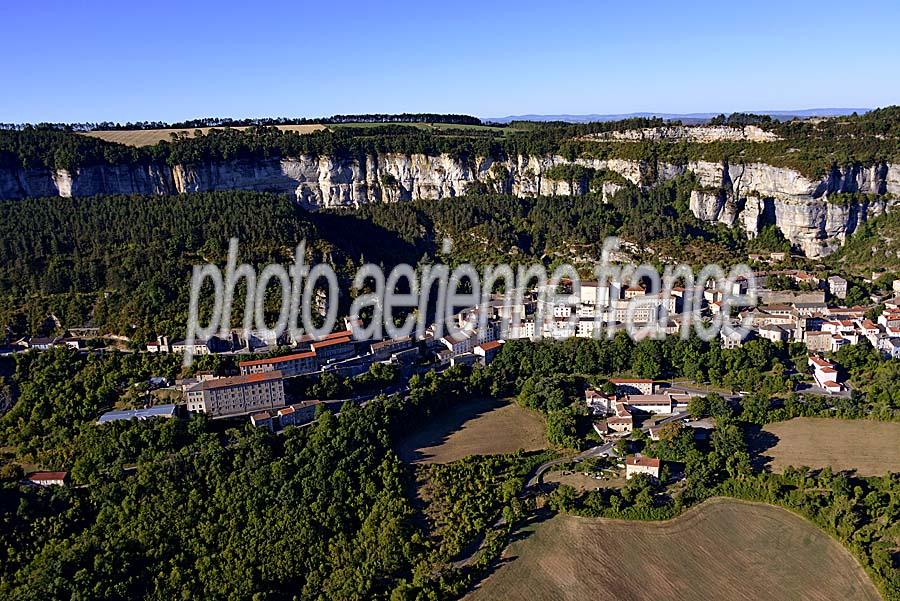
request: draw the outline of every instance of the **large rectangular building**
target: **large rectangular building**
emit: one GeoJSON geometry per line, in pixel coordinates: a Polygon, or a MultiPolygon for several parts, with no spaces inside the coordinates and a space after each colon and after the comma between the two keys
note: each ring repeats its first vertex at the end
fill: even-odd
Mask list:
{"type": "Polygon", "coordinates": [[[315,372],[318,368],[318,360],[315,352],[310,351],[271,358],[245,361],[240,362],[239,366],[242,375],[281,371],[284,377],[291,377],[315,372]]]}
{"type": "Polygon", "coordinates": [[[188,411],[203,413],[215,417],[237,415],[284,407],[285,399],[282,372],[277,370],[267,372],[224,378],[217,378],[204,381],[188,389],[186,396],[188,411]]]}

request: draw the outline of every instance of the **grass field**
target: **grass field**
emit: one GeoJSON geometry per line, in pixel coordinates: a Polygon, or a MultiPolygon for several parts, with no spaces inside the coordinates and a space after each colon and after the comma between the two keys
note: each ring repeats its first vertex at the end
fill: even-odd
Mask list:
{"type": "Polygon", "coordinates": [[[563,600],[615,599],[632,601],[670,599],[685,601],[756,601],[760,600],[829,601],[835,600],[874,601],[881,599],[866,574],[846,549],[815,527],[787,511],[771,506],[716,498],[670,522],[641,522],[593,519],[559,515],[535,527],[531,536],[512,544],[503,556],[508,560],[467,597],[470,601],[563,600]]]}
{"type": "Polygon", "coordinates": [[[418,463],[449,463],[470,455],[505,454],[522,449],[528,451],[543,449],[547,446],[543,419],[538,414],[523,408],[511,401],[495,399],[483,399],[474,401],[463,402],[432,418],[426,425],[403,440],[398,450],[400,457],[406,461],[418,463]]]}
{"type": "MultiPolygon", "coordinates": [[[[195,129],[154,129],[150,130],[140,130],[120,131],[116,130],[84,132],[83,135],[95,137],[108,141],[133,146],[143,146],[152,145],[164,140],[170,140],[172,133],[185,132],[190,136],[194,135],[195,129]]],[[[501,132],[505,133],[511,130],[479,125],[463,125],[420,123],[402,123],[396,124],[374,123],[346,123],[327,125],[329,129],[356,127],[368,128],[389,125],[400,125],[418,128],[438,133],[450,130],[464,130],[501,132]]],[[[303,125],[281,125],[276,127],[284,131],[293,131],[303,134],[325,129],[326,125],[316,124],[305,124],[303,125]]],[[[197,128],[206,133],[211,129],[220,129],[222,128],[197,128]]],[[[248,129],[245,126],[231,128],[239,130],[248,129]]]]}
{"type": "Polygon", "coordinates": [[[767,466],[774,471],[781,472],[787,465],[819,468],[829,466],[836,471],[855,469],[859,475],[882,475],[889,471],[900,472],[900,423],[891,423],[862,420],[849,420],[814,418],[796,418],[791,420],[767,425],[762,432],[760,454],[771,459],[767,466]]]}
{"type": "Polygon", "coordinates": [[[555,471],[547,473],[543,477],[543,483],[557,483],[567,485],[572,487],[579,492],[591,491],[597,488],[621,488],[625,483],[625,479],[623,475],[604,480],[598,480],[589,476],[585,476],[583,472],[569,472],[555,471]]]}
{"type": "MultiPolygon", "coordinates": [[[[154,129],[149,130],[117,131],[119,130],[85,132],[84,135],[95,137],[111,142],[134,146],[143,146],[152,145],[164,140],[170,140],[171,133],[185,132],[190,136],[194,136],[194,129],[154,129]]],[[[324,125],[312,124],[306,125],[284,125],[276,127],[284,131],[294,131],[300,133],[309,133],[324,129],[324,125]]],[[[198,128],[205,134],[211,129],[223,129],[221,128],[198,128]]],[[[248,127],[235,127],[231,129],[244,130],[248,127]]]]}

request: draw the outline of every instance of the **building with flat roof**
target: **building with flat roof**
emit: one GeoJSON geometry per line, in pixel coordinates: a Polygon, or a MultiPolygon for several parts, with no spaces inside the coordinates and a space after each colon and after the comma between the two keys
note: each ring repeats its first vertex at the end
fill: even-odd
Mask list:
{"type": "Polygon", "coordinates": [[[172,418],[176,416],[177,412],[177,405],[173,404],[159,405],[140,409],[120,410],[109,411],[100,416],[97,422],[99,424],[107,423],[117,421],[125,421],[135,419],[141,421],[153,418],[172,418]]]}
{"type": "Polygon", "coordinates": [[[285,398],[282,372],[275,371],[207,380],[193,386],[186,391],[187,411],[203,413],[215,417],[253,413],[283,407],[285,403],[285,398]]]}

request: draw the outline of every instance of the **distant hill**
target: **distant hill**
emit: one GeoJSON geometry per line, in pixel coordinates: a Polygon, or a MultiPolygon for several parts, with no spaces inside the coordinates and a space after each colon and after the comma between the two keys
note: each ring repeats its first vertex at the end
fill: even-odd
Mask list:
{"type": "MultiPolygon", "coordinates": [[[[657,117],[668,120],[679,120],[687,124],[702,124],[720,113],[688,113],[684,114],[672,113],[637,112],[624,114],[592,114],[578,115],[564,114],[550,115],[530,114],[499,117],[483,118],[484,122],[503,123],[508,123],[512,121],[558,121],[578,123],[612,121],[640,117],[657,117]]],[[[872,110],[867,108],[813,108],[815,109],[784,110],[744,111],[750,113],[771,116],[780,120],[789,120],[796,117],[800,118],[845,116],[855,113],[862,114],[872,110]]]]}

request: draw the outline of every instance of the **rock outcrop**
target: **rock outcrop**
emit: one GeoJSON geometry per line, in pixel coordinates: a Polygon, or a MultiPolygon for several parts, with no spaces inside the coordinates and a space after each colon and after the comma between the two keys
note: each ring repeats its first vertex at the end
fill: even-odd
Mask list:
{"type": "MultiPolygon", "coordinates": [[[[323,156],[259,159],[171,166],[159,163],[88,166],[70,172],[62,170],[0,168],[0,199],[15,199],[34,196],[78,197],[99,194],[135,194],[154,195],[236,189],[287,193],[305,206],[313,208],[455,197],[476,190],[525,196],[585,194],[586,182],[556,181],[545,176],[550,167],[570,162],[560,156],[516,156],[502,160],[486,157],[465,161],[446,155],[385,153],[353,159],[323,156]]],[[[690,197],[690,209],[698,219],[740,227],[753,237],[766,224],[773,224],[792,242],[813,258],[828,254],[870,217],[886,210],[900,195],[900,165],[881,164],[833,170],[821,179],[810,179],[793,170],[760,163],[732,164],[725,162],[697,161],[679,165],[614,159],[577,159],[575,163],[598,170],[613,171],[636,185],[647,185],[693,172],[700,184],[690,197]],[[835,203],[834,194],[845,195],[835,203]]],[[[607,181],[600,190],[605,199],[614,194],[621,186],[607,181]]]]}

